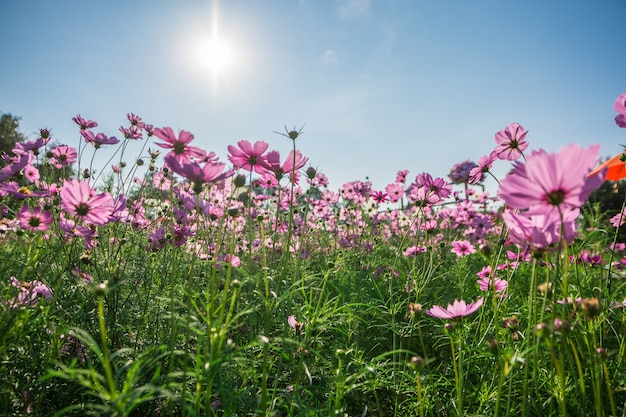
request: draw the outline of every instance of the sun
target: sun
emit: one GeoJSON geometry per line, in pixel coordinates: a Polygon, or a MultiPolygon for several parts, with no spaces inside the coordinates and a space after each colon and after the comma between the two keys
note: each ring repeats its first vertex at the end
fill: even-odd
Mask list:
{"type": "Polygon", "coordinates": [[[207,69],[216,72],[220,72],[231,67],[234,56],[232,47],[226,42],[220,39],[214,38],[209,38],[198,43],[196,49],[196,58],[197,62],[203,69],[207,69]]]}

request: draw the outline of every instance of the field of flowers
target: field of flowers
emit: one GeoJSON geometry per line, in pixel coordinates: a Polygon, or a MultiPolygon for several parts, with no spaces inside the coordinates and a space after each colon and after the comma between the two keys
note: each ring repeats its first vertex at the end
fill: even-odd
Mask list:
{"type": "MultiPolygon", "coordinates": [[[[620,156],[598,169],[600,146],[582,147],[573,143],[553,154],[530,146],[523,126],[513,123],[495,134],[495,147],[485,143],[486,157],[454,165],[447,179],[399,170],[395,182],[378,191],[367,181],[352,181],[332,191],[325,175],[309,165],[296,146],[307,137],[302,131],[285,129],[282,140],[290,140],[294,149],[283,158],[266,143],[242,141],[228,147],[228,162],[221,162],[215,153],[194,146],[192,133],[148,125],[131,113],[119,139],[97,131],[97,122],[76,116],[78,147],[56,144],[49,130],[42,129],[38,138],[17,144],[0,169],[0,407],[2,415],[195,416],[626,416],[626,236],[620,233],[626,211],[610,215],[587,201],[596,188],[626,176],[620,156]],[[497,197],[484,192],[481,184],[494,164],[510,164],[511,172],[499,181],[497,197]],[[94,169],[94,156],[104,148],[117,149],[103,170],[94,169]],[[127,145],[143,141],[141,155],[128,156],[127,145]]],[[[616,124],[626,128],[626,92],[615,101],[616,124]]]]}

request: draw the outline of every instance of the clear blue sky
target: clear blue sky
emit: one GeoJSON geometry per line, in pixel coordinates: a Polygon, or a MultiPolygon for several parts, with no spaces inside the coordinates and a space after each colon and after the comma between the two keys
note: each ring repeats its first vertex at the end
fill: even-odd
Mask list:
{"type": "MultiPolygon", "coordinates": [[[[215,152],[225,161],[227,146],[243,139],[266,141],[285,156],[291,145],[288,139],[271,132],[306,124],[297,145],[310,161],[328,175],[334,188],[347,181],[370,178],[378,190],[393,180],[398,169],[410,169],[410,179],[422,171],[445,177],[453,164],[466,159],[476,160],[493,149],[495,132],[516,121],[529,130],[530,149],[556,150],[572,141],[585,146],[601,142],[603,157],[617,153],[626,142],[626,131],[614,125],[613,101],[626,89],[625,0],[582,1],[434,0],[176,0],[106,0],[1,0],[0,5],[0,37],[3,41],[3,58],[0,67],[0,111],[20,116],[23,132],[34,137],[39,127],[51,128],[55,141],[75,146],[80,136],[71,119],[76,113],[99,122],[99,131],[122,138],[118,126],[127,124],[126,113],[138,113],[147,123],[191,131],[196,137],[196,145],[215,152]],[[233,57],[229,66],[217,72],[199,64],[195,47],[201,39],[217,36],[231,47],[233,57]]],[[[503,161],[496,166],[503,174],[510,167],[503,161]]]]}

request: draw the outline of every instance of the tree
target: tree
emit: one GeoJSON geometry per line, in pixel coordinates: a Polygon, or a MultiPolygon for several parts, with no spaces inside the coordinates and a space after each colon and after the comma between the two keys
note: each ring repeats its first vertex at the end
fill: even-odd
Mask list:
{"type": "MultiPolygon", "coordinates": [[[[2,113],[0,117],[0,155],[5,154],[10,154],[16,143],[25,141],[25,137],[19,130],[19,117],[6,113],[2,113]]],[[[6,165],[6,161],[4,159],[0,159],[0,167],[6,165]]]]}

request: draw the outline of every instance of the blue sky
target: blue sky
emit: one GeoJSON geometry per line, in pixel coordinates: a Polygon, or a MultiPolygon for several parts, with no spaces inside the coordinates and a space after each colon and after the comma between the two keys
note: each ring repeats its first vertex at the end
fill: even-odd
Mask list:
{"type": "MultiPolygon", "coordinates": [[[[266,141],[285,156],[292,143],[274,131],[306,125],[297,145],[312,164],[327,174],[334,189],[346,181],[370,179],[378,190],[394,180],[397,170],[410,169],[410,179],[422,171],[445,177],[454,163],[488,154],[494,146],[493,134],[515,121],[529,130],[530,149],[554,151],[572,142],[586,146],[601,142],[603,157],[617,153],[626,142],[626,131],[615,126],[612,106],[617,96],[626,90],[626,57],[623,32],[626,3],[622,0],[585,1],[337,0],[177,0],[96,1],[92,0],[4,0],[0,2],[0,38],[4,40],[0,77],[0,111],[20,116],[22,132],[34,137],[40,127],[50,128],[57,142],[76,146],[80,136],[71,118],[79,113],[100,123],[96,131],[120,137],[119,126],[127,125],[126,114],[133,112],[152,125],[192,131],[197,145],[226,159],[226,147],[242,139],[266,141]],[[233,50],[230,65],[216,72],[202,65],[197,58],[196,44],[215,35],[233,50]]],[[[496,172],[504,175],[510,165],[496,162],[496,172]]]]}

